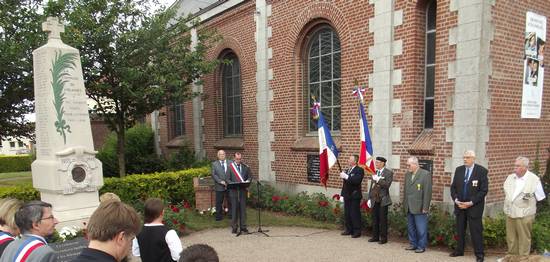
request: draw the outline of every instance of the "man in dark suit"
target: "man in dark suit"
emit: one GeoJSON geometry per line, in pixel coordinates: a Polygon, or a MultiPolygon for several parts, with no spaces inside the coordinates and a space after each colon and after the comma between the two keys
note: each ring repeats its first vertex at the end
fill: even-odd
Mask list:
{"type": "Polygon", "coordinates": [[[215,199],[216,216],[215,217],[216,221],[221,221],[223,218],[223,204],[224,200],[227,196],[227,182],[228,178],[229,162],[225,158],[225,150],[219,150],[217,153],[218,160],[212,162],[212,177],[214,181],[215,199]]]}
{"type": "Polygon", "coordinates": [[[341,172],[340,176],[343,180],[343,186],[341,192],[341,196],[344,197],[345,230],[341,235],[351,235],[352,238],[357,238],[361,236],[361,223],[360,202],[362,198],[361,185],[364,175],[364,169],[356,165],[359,158],[357,155],[349,156],[348,163],[350,167],[346,172],[341,172]]]}
{"type": "Polygon", "coordinates": [[[432,178],[429,172],[419,167],[419,163],[417,157],[411,157],[407,160],[408,168],[408,172],[405,173],[404,196],[403,205],[407,214],[408,224],[408,234],[410,245],[406,250],[414,250],[416,254],[425,252],[428,240],[427,237],[428,215],[432,193],[432,178]]]}
{"type": "Polygon", "coordinates": [[[488,170],[482,166],[475,163],[475,151],[467,150],[463,154],[464,165],[457,167],[455,171],[451,187],[451,196],[455,204],[456,226],[458,238],[456,248],[454,252],[449,255],[452,257],[463,256],[464,252],[466,226],[469,225],[472,242],[476,257],[476,261],[483,261],[484,257],[482,217],[485,203],[485,197],[488,191],[488,177],[487,179],[488,170]]]}
{"type": "Polygon", "coordinates": [[[383,157],[377,157],[375,162],[376,168],[376,174],[372,176],[369,192],[369,207],[373,207],[372,217],[373,219],[373,237],[367,241],[372,242],[379,242],[379,244],[383,244],[387,243],[387,238],[388,228],[387,224],[388,208],[392,203],[389,193],[389,188],[391,185],[393,178],[393,171],[387,168],[386,165],[387,160],[383,157]]]}
{"type": "Polygon", "coordinates": [[[242,163],[242,156],[240,152],[235,153],[233,162],[230,164],[230,168],[228,173],[229,183],[229,193],[231,204],[231,213],[232,219],[231,223],[232,229],[232,233],[237,234],[237,227],[239,228],[241,233],[248,233],[246,222],[246,203],[248,182],[250,182],[251,172],[249,167],[242,163]],[[230,184],[235,183],[237,184],[230,184]]]}

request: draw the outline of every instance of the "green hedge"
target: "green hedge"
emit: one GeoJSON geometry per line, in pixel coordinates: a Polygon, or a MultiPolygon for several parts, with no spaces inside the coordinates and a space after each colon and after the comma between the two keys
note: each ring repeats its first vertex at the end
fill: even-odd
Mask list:
{"type": "Polygon", "coordinates": [[[29,155],[23,155],[21,156],[0,156],[0,170],[4,173],[13,172],[30,171],[31,169],[32,157],[29,155]]]}
{"type": "Polygon", "coordinates": [[[151,174],[130,175],[123,178],[105,178],[104,185],[100,190],[100,194],[107,192],[111,192],[116,194],[120,197],[122,201],[129,203],[134,203],[140,200],[144,200],[150,197],[159,197],[172,203],[178,203],[185,200],[193,204],[195,199],[193,184],[193,177],[202,177],[211,175],[208,167],[199,168],[170,172],[155,173],[151,174]]]}
{"type": "Polygon", "coordinates": [[[7,197],[19,199],[23,201],[28,201],[40,199],[40,195],[38,191],[36,189],[29,185],[25,186],[21,186],[5,187],[0,187],[0,198],[7,198],[7,197]]]}
{"type": "MultiPolygon", "coordinates": [[[[171,203],[179,203],[185,200],[193,204],[195,199],[193,184],[193,177],[202,177],[211,175],[208,167],[197,168],[178,171],[148,174],[130,175],[123,178],[105,178],[104,184],[99,193],[111,192],[117,194],[125,203],[136,204],[150,197],[159,197],[171,203]]],[[[0,198],[11,197],[26,201],[39,199],[39,192],[31,186],[17,186],[13,187],[0,187],[0,198]]]]}

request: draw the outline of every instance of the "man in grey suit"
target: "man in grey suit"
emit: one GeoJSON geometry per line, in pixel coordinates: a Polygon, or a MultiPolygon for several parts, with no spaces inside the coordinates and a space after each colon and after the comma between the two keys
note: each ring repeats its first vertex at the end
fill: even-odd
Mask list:
{"type": "Polygon", "coordinates": [[[428,242],[427,235],[428,214],[432,195],[432,178],[430,173],[426,170],[420,168],[417,157],[411,157],[407,160],[408,168],[408,172],[405,173],[404,196],[403,204],[404,208],[407,213],[408,223],[408,234],[410,245],[406,250],[413,250],[417,253],[423,253],[425,250],[428,242]]]}
{"type": "Polygon", "coordinates": [[[58,222],[52,213],[52,208],[51,204],[40,201],[30,201],[21,207],[15,214],[15,221],[17,225],[22,233],[21,239],[14,241],[7,246],[0,260],[0,262],[6,262],[21,261],[22,257],[27,257],[25,261],[30,262],[43,262],[56,261],[57,257],[53,249],[49,247],[45,238],[53,234],[55,229],[55,226],[58,222]]]}
{"type": "Polygon", "coordinates": [[[389,189],[393,179],[393,171],[387,168],[386,165],[387,160],[383,157],[377,157],[375,162],[376,168],[376,174],[372,176],[369,192],[369,207],[373,207],[372,217],[373,219],[373,237],[367,241],[372,242],[378,242],[379,244],[383,244],[387,243],[388,228],[387,224],[388,208],[392,203],[389,193],[389,189]]]}
{"type": "Polygon", "coordinates": [[[227,195],[227,185],[229,166],[229,162],[226,160],[225,151],[220,149],[217,153],[218,160],[212,162],[212,177],[214,181],[215,199],[216,216],[215,217],[216,221],[221,221],[223,218],[223,206],[224,198],[228,200],[227,202],[230,202],[227,195]]]}

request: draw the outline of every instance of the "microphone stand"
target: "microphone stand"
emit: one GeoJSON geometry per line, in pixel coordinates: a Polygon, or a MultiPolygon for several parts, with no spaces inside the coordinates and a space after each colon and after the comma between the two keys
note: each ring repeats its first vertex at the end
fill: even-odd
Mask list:
{"type": "Polygon", "coordinates": [[[270,231],[268,230],[262,230],[261,217],[261,205],[262,207],[261,200],[261,192],[260,188],[261,184],[258,178],[257,183],[257,189],[258,213],[258,230],[255,232],[252,233],[258,233],[262,234],[267,237],[271,237],[266,233],[270,231]]]}

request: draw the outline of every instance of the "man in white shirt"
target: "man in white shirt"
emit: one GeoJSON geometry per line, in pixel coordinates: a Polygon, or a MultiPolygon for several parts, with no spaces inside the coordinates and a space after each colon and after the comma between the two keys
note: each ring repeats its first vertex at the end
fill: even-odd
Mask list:
{"type": "Polygon", "coordinates": [[[515,161],[515,169],[514,173],[508,176],[504,184],[505,197],[504,206],[504,212],[507,216],[506,227],[506,237],[508,248],[508,255],[529,256],[531,245],[531,239],[532,225],[534,221],[536,212],[536,202],[542,200],[546,197],[539,177],[528,170],[529,158],[519,156],[515,161]]]}

